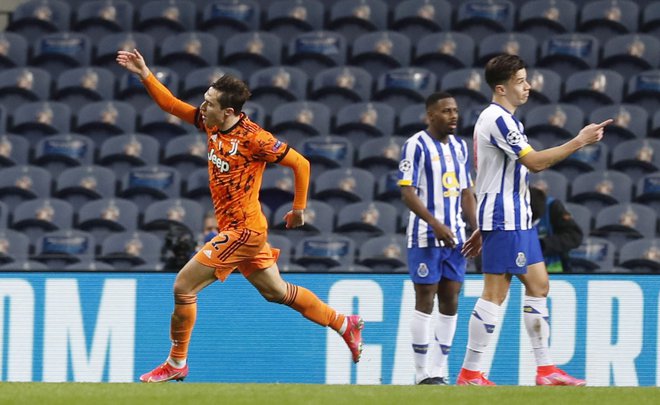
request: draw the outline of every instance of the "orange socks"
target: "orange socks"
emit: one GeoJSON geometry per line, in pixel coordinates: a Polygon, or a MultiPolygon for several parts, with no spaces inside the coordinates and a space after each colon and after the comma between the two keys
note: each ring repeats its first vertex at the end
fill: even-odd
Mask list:
{"type": "Polygon", "coordinates": [[[189,342],[196,319],[196,303],[197,299],[196,295],[175,294],[175,304],[174,311],[171,317],[171,322],[170,335],[172,342],[170,353],[170,357],[175,360],[185,360],[187,357],[189,342]]]}
{"type": "Polygon", "coordinates": [[[339,331],[343,324],[345,319],[344,315],[339,314],[332,308],[319,299],[316,295],[306,288],[287,283],[287,292],[284,298],[280,303],[289,306],[299,312],[308,319],[322,326],[330,326],[334,331],[339,331]]]}

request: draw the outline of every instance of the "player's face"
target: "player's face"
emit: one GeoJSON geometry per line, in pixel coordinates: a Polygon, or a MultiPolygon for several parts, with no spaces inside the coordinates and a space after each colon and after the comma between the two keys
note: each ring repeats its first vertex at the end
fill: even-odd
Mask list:
{"type": "Polygon", "coordinates": [[[204,95],[204,101],[200,107],[200,112],[206,127],[211,128],[213,127],[222,128],[228,116],[235,114],[233,108],[222,108],[219,103],[220,92],[214,88],[210,87],[204,95]]]}
{"type": "Polygon", "coordinates": [[[523,68],[518,71],[504,86],[506,92],[505,95],[507,99],[512,105],[517,107],[527,102],[531,85],[527,81],[527,74],[526,69],[523,68]]]}
{"type": "Polygon", "coordinates": [[[436,101],[437,102],[428,108],[427,112],[429,124],[433,131],[439,134],[446,135],[455,133],[459,117],[457,104],[454,98],[450,97],[436,101]]]}

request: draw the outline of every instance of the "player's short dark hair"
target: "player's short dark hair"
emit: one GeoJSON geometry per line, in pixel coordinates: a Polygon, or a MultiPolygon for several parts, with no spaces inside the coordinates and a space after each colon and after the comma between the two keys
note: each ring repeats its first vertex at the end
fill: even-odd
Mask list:
{"type": "Polygon", "coordinates": [[[485,67],[485,77],[486,81],[491,88],[494,89],[496,85],[504,84],[508,81],[520,70],[526,67],[524,61],[516,55],[503,54],[492,58],[487,63],[485,67]]]}
{"type": "Polygon", "coordinates": [[[432,106],[440,100],[447,98],[453,98],[453,97],[450,93],[444,92],[435,92],[430,95],[426,98],[425,104],[427,109],[432,106]]]}
{"type": "Polygon", "coordinates": [[[240,112],[244,104],[249,98],[251,94],[246,83],[238,78],[229,74],[225,74],[212,83],[210,86],[220,92],[220,95],[218,101],[221,108],[233,108],[236,114],[240,112]]]}

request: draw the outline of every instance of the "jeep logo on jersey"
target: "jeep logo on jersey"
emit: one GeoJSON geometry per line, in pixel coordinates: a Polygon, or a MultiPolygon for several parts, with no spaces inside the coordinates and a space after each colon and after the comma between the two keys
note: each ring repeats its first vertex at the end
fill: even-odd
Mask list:
{"type": "Polygon", "coordinates": [[[224,173],[229,171],[230,169],[229,163],[217,157],[214,152],[214,149],[210,149],[212,150],[208,153],[208,160],[217,167],[220,171],[220,173],[224,173]]]}

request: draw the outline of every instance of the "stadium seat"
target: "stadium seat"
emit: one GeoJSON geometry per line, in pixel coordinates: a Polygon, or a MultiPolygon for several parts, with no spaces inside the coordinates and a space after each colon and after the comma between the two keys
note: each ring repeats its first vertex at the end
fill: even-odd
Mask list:
{"type": "Polygon", "coordinates": [[[378,31],[380,32],[367,33],[356,38],[352,45],[352,50],[349,64],[360,67],[368,71],[374,78],[378,78],[389,70],[409,66],[410,62],[410,58],[412,47],[410,40],[404,35],[393,31],[378,31]]]}
{"type": "Polygon", "coordinates": [[[204,135],[198,133],[194,134],[183,135],[172,139],[166,144],[162,163],[168,166],[175,167],[179,172],[183,178],[187,178],[191,173],[199,168],[204,168],[208,166],[207,151],[207,141],[204,135]]]}
{"type": "Polygon", "coordinates": [[[328,68],[344,65],[346,61],[347,47],[346,39],[340,34],[330,31],[315,31],[301,34],[293,38],[288,44],[287,53],[286,64],[300,68],[310,76],[314,76],[321,71],[328,68]]]}
{"type": "Polygon", "coordinates": [[[185,227],[189,231],[191,235],[195,235],[201,231],[204,214],[203,207],[193,200],[176,198],[155,202],[149,205],[144,212],[144,217],[141,229],[147,231],[164,239],[173,225],[185,227]]]}
{"type": "Polygon", "coordinates": [[[367,101],[371,98],[371,91],[373,84],[373,77],[369,72],[361,68],[352,66],[343,66],[323,70],[316,74],[313,80],[311,92],[309,98],[312,100],[318,101],[329,107],[332,113],[336,113],[343,107],[348,104],[367,101]]]}
{"type": "Polygon", "coordinates": [[[233,68],[212,66],[206,68],[196,69],[191,71],[185,75],[182,92],[179,98],[195,106],[199,106],[204,101],[203,96],[210,86],[214,82],[225,74],[229,74],[243,80],[244,76],[241,71],[233,68]]]}
{"type": "Polygon", "coordinates": [[[8,227],[9,223],[9,218],[10,210],[8,206],[4,203],[0,201],[0,229],[5,229],[8,227]]]}
{"type": "Polygon", "coordinates": [[[394,125],[396,114],[394,109],[387,104],[378,102],[367,102],[361,103],[348,104],[337,112],[335,126],[333,132],[345,136],[351,140],[356,148],[359,148],[362,143],[369,139],[386,136],[394,133],[394,125]]]}
{"type": "Polygon", "coordinates": [[[99,40],[106,35],[124,31],[125,32],[132,31],[133,26],[134,8],[131,2],[124,0],[98,0],[94,1],[86,1],[76,8],[76,21],[73,25],[73,30],[79,32],[83,33],[90,37],[94,43],[98,43],[99,40]]]}
{"type": "Polygon", "coordinates": [[[425,129],[428,125],[426,113],[426,107],[425,103],[417,103],[408,106],[401,110],[399,114],[398,124],[396,130],[396,134],[405,136],[409,136],[417,132],[425,129]]]}
{"type": "Polygon", "coordinates": [[[414,57],[412,63],[414,66],[427,69],[437,75],[440,81],[447,72],[472,66],[474,62],[475,42],[469,35],[457,32],[441,32],[425,36],[415,43],[414,57]]]}
{"type": "Polygon", "coordinates": [[[302,140],[295,148],[308,159],[311,165],[312,180],[316,178],[327,170],[337,168],[347,168],[353,166],[354,147],[351,141],[344,137],[327,135],[324,135],[302,140]]]}
{"type": "Polygon", "coordinates": [[[656,112],[660,109],[660,69],[645,71],[629,78],[627,92],[625,98],[625,102],[637,105],[646,109],[649,114],[652,114],[656,112]]]}
{"type": "Polygon", "coordinates": [[[95,271],[104,272],[113,271],[116,269],[111,265],[103,262],[87,259],[86,259],[79,262],[70,264],[65,266],[63,270],[68,271],[95,271]]]}
{"type": "Polygon", "coordinates": [[[24,165],[26,166],[15,166],[0,170],[0,200],[11,207],[15,206],[24,201],[36,198],[45,198],[51,195],[51,185],[52,177],[47,170],[34,166],[24,165]]]}
{"type": "Polygon", "coordinates": [[[329,133],[331,113],[328,107],[318,102],[308,101],[300,101],[281,104],[273,110],[269,130],[293,147],[306,137],[329,133]]]}
{"type": "Polygon", "coordinates": [[[348,204],[353,202],[364,201],[372,201],[374,192],[375,180],[372,174],[364,169],[354,168],[339,168],[326,171],[317,178],[315,182],[315,189],[314,198],[321,200],[339,209],[348,204]]]}
{"type": "Polygon", "coordinates": [[[334,231],[338,233],[352,238],[357,248],[361,251],[361,247],[364,242],[385,234],[394,234],[397,230],[397,211],[395,207],[387,203],[379,201],[373,201],[369,202],[359,202],[350,204],[343,207],[337,214],[337,224],[334,231]]]}
{"type": "Polygon", "coordinates": [[[7,69],[24,66],[27,62],[29,49],[27,40],[22,35],[10,32],[0,31],[0,68],[7,69]]]}
{"type": "Polygon", "coordinates": [[[549,69],[537,68],[527,68],[527,80],[531,87],[529,93],[528,101],[516,110],[516,116],[523,117],[529,111],[538,106],[559,102],[562,85],[562,78],[555,72],[549,69]]]}
{"type": "Polygon", "coordinates": [[[583,126],[584,120],[584,114],[580,108],[571,104],[559,103],[561,104],[550,104],[536,107],[526,113],[524,122],[526,135],[531,139],[537,139],[546,145],[554,145],[560,142],[569,140],[576,136],[583,126]]]}
{"type": "Polygon", "coordinates": [[[517,55],[521,57],[528,66],[534,66],[536,63],[538,43],[534,37],[528,34],[507,32],[490,35],[482,40],[479,44],[477,62],[478,66],[484,66],[492,58],[503,53],[517,55]]]}
{"type": "Polygon", "coordinates": [[[210,195],[209,180],[208,168],[199,168],[191,173],[185,181],[186,186],[185,191],[181,196],[191,199],[200,203],[206,212],[214,210],[210,195]]]}
{"type": "Polygon", "coordinates": [[[617,171],[608,170],[603,172],[593,172],[581,174],[572,180],[571,187],[571,196],[570,201],[576,203],[583,204],[592,211],[596,215],[602,208],[619,203],[626,203],[631,201],[632,191],[632,180],[626,175],[617,171]]]}
{"type": "Polygon", "coordinates": [[[623,34],[634,32],[638,31],[639,9],[636,2],[627,0],[617,0],[615,3],[610,0],[602,0],[598,1],[592,1],[586,4],[581,8],[578,26],[578,31],[594,35],[602,44],[608,40],[623,34]]]}
{"type": "Polygon", "coordinates": [[[132,51],[137,48],[147,62],[152,64],[155,59],[155,41],[150,35],[138,32],[121,32],[107,35],[100,39],[97,45],[94,60],[95,65],[109,70],[118,77],[126,73],[126,70],[116,62],[116,58],[118,50],[128,51],[132,51]]]}
{"type": "Polygon", "coordinates": [[[118,196],[135,202],[141,210],[144,209],[153,202],[169,198],[177,198],[180,194],[180,175],[176,169],[171,167],[154,165],[156,166],[137,167],[130,170],[122,179],[120,189],[118,196]]]}
{"type": "Polygon", "coordinates": [[[13,215],[12,228],[23,233],[32,241],[34,241],[45,233],[51,231],[62,229],[70,229],[73,224],[73,207],[67,202],[61,199],[47,198],[39,198],[23,202],[15,207],[13,211],[13,215]]]}
{"type": "MultiPolygon", "coordinates": [[[[465,110],[461,111],[459,109],[459,129],[458,134],[461,134],[465,139],[467,141],[471,143],[472,141],[471,137],[474,132],[474,127],[479,117],[485,106],[479,105],[481,106],[474,106],[470,107],[465,110]]],[[[536,150],[539,150],[531,143],[538,140],[527,139],[536,150]]],[[[470,161],[472,161],[472,156],[469,156],[470,161]]],[[[472,151],[473,150],[470,146],[469,150],[472,151]]],[[[421,130],[422,128],[418,128],[421,130]]]]}
{"type": "Polygon", "coordinates": [[[580,228],[584,236],[589,235],[591,231],[592,227],[592,214],[590,210],[582,205],[567,202],[563,204],[567,211],[571,214],[573,218],[580,228]]]}
{"type": "Polygon", "coordinates": [[[39,141],[36,145],[32,164],[43,168],[49,171],[53,177],[57,177],[64,170],[71,167],[91,164],[93,160],[95,150],[95,146],[92,140],[85,136],[74,134],[63,134],[59,135],[53,135],[39,141]]]}
{"type": "Polygon", "coordinates": [[[286,267],[288,270],[288,267],[291,263],[291,259],[293,247],[291,240],[285,236],[269,233],[268,236],[268,242],[272,248],[280,249],[280,252],[277,261],[278,266],[282,271],[282,267],[286,267]]]}
{"type": "Polygon", "coordinates": [[[355,248],[353,240],[347,237],[334,234],[328,234],[304,238],[297,243],[295,251],[295,262],[306,267],[309,271],[327,271],[329,268],[337,266],[349,266],[354,263],[355,252],[355,248]]]}
{"type": "Polygon", "coordinates": [[[196,10],[194,2],[183,0],[155,0],[144,3],[140,6],[138,15],[136,21],[135,30],[148,34],[156,41],[160,41],[168,36],[182,32],[189,31],[193,31],[195,26],[196,10]]]}
{"type": "Polygon", "coordinates": [[[292,229],[286,229],[284,219],[285,214],[291,210],[291,203],[283,203],[273,214],[272,226],[270,228],[270,233],[288,238],[294,247],[303,239],[307,237],[332,233],[336,216],[334,207],[322,201],[310,199],[305,210],[305,224],[300,227],[292,229]]]}
{"type": "Polygon", "coordinates": [[[164,39],[161,45],[160,56],[157,60],[156,64],[170,69],[176,73],[179,77],[183,77],[192,70],[217,65],[219,58],[219,43],[215,36],[209,33],[203,32],[185,32],[172,35],[164,39]]]}
{"type": "Polygon", "coordinates": [[[516,26],[516,31],[529,34],[535,37],[540,44],[551,36],[575,31],[576,22],[578,13],[576,2],[569,0],[537,0],[535,1],[526,1],[519,9],[519,14],[516,26]]]}
{"type": "Polygon", "coordinates": [[[401,158],[401,147],[408,137],[402,136],[391,136],[383,139],[379,138],[370,140],[362,144],[358,151],[356,163],[356,166],[369,171],[373,174],[375,178],[379,178],[389,171],[397,169],[401,158]]]}
{"type": "Polygon", "coordinates": [[[654,172],[646,175],[637,181],[635,191],[635,196],[634,201],[648,206],[655,209],[656,213],[660,214],[660,173],[654,172]]]}
{"type": "Polygon", "coordinates": [[[380,0],[361,0],[357,2],[353,0],[341,0],[332,4],[326,29],[340,33],[351,43],[358,37],[363,34],[374,31],[386,30],[387,20],[388,9],[387,5],[380,0]]]}
{"type": "Polygon", "coordinates": [[[260,104],[249,101],[243,105],[242,112],[246,114],[250,119],[252,121],[260,125],[262,128],[265,127],[266,119],[266,112],[264,108],[260,104]]]}
{"type": "Polygon", "coordinates": [[[31,67],[18,67],[1,71],[0,74],[0,104],[8,114],[12,114],[20,106],[30,102],[45,101],[49,99],[51,82],[51,75],[43,69],[31,67]]]}
{"type": "Polygon", "coordinates": [[[0,230],[0,265],[4,266],[9,263],[15,263],[23,260],[27,260],[29,256],[29,247],[30,243],[28,238],[24,233],[2,227],[0,230]]]}
{"type": "Polygon", "coordinates": [[[656,35],[660,34],[660,3],[652,2],[646,6],[641,14],[641,22],[640,31],[647,33],[651,35],[656,35]]]}
{"type": "Polygon", "coordinates": [[[502,0],[469,0],[460,3],[458,7],[456,21],[454,25],[454,30],[468,34],[478,43],[491,35],[501,32],[508,32],[513,30],[513,25],[515,13],[514,5],[510,1],[502,0]]]}
{"type": "Polygon", "coordinates": [[[660,239],[656,237],[653,237],[629,242],[621,248],[619,258],[619,265],[640,273],[651,273],[658,274],[660,271],[660,239]]]}
{"type": "Polygon", "coordinates": [[[136,128],[137,114],[132,105],[126,102],[111,100],[91,103],[80,109],[77,114],[77,123],[75,132],[87,135],[95,142],[100,144],[110,136],[114,135],[135,133],[136,128]]]}
{"type": "Polygon", "coordinates": [[[452,11],[451,4],[445,0],[408,0],[397,3],[394,9],[392,21],[390,28],[394,31],[404,34],[414,43],[418,43],[420,39],[427,35],[441,31],[448,31],[451,27],[451,21],[452,11]]]}
{"type": "Polygon", "coordinates": [[[163,243],[161,239],[154,235],[141,231],[125,232],[114,233],[110,235],[103,241],[100,255],[95,259],[109,264],[118,270],[128,270],[135,266],[150,263],[158,263],[160,260],[163,243]]]}
{"type": "Polygon", "coordinates": [[[567,201],[568,193],[568,179],[562,173],[552,170],[545,170],[537,173],[530,173],[530,185],[539,188],[544,191],[546,195],[551,196],[563,202],[567,201]]]}
{"type": "Polygon", "coordinates": [[[11,14],[11,18],[7,30],[19,34],[31,43],[41,36],[60,31],[68,31],[70,27],[71,9],[67,2],[56,0],[34,0],[30,1],[21,2],[11,14]]]}
{"type": "Polygon", "coordinates": [[[557,73],[565,80],[572,74],[581,70],[593,69],[596,67],[600,48],[600,43],[595,37],[587,34],[573,33],[555,35],[545,40],[542,45],[540,58],[536,66],[553,70],[557,73]]]}
{"type": "Polygon", "coordinates": [[[94,255],[95,242],[92,235],[83,231],[67,229],[49,232],[37,239],[35,246],[35,255],[31,258],[47,265],[50,270],[62,270],[66,265],[84,260],[91,260],[94,255]]]}
{"type": "Polygon", "coordinates": [[[653,209],[637,203],[625,203],[623,204],[618,204],[604,208],[596,216],[594,228],[591,233],[594,236],[602,237],[613,243],[617,248],[621,248],[624,244],[634,239],[647,238],[655,237],[657,220],[657,214],[653,209]]]}
{"type": "MultiPolygon", "coordinates": [[[[293,172],[289,167],[273,166],[264,171],[260,193],[260,200],[263,206],[269,207],[271,211],[277,209],[284,204],[293,202],[294,193],[294,183],[293,172]]],[[[280,218],[275,219],[280,221],[280,218]]]]}
{"type": "Polygon", "coordinates": [[[50,73],[54,76],[58,76],[62,73],[73,68],[89,65],[91,58],[92,44],[90,38],[83,34],[67,32],[46,35],[38,39],[34,45],[33,57],[30,61],[31,65],[42,68],[50,73]]]}
{"type": "Polygon", "coordinates": [[[571,103],[581,108],[585,115],[589,115],[594,109],[607,105],[620,103],[623,95],[623,91],[624,81],[622,76],[616,72],[602,69],[577,72],[570,75],[566,81],[562,102],[571,103]]]}
{"type": "Polygon", "coordinates": [[[265,19],[262,26],[264,30],[276,35],[286,43],[297,35],[307,32],[317,30],[323,27],[325,9],[322,2],[315,0],[285,0],[283,1],[276,1],[268,4],[265,19]]]}
{"type": "MultiPolygon", "coordinates": [[[[119,80],[119,86],[115,97],[117,100],[124,101],[132,105],[136,112],[142,112],[145,108],[154,104],[153,100],[146,91],[142,83],[136,75],[124,70],[119,80]]],[[[172,91],[176,95],[178,91],[179,83],[179,78],[177,74],[171,70],[166,68],[156,66],[152,66],[151,69],[152,74],[166,87],[172,91]]]]}
{"type": "MultiPolygon", "coordinates": [[[[608,153],[609,149],[605,143],[601,142],[586,146],[575,152],[562,161],[553,166],[553,170],[560,172],[567,178],[571,179],[583,173],[593,171],[604,171],[607,167],[608,153]]],[[[561,142],[556,145],[548,145],[551,146],[558,146],[561,142]]]]}
{"type": "Polygon", "coordinates": [[[119,179],[132,168],[140,166],[147,166],[157,164],[160,153],[160,146],[158,141],[151,136],[140,134],[127,134],[109,137],[101,144],[97,163],[114,171],[119,179]]]}
{"type": "MultiPolygon", "coordinates": [[[[437,77],[431,72],[423,68],[405,67],[388,71],[379,77],[376,84],[376,89],[372,99],[376,101],[383,102],[392,106],[395,110],[399,111],[411,104],[416,103],[424,102],[427,97],[437,89],[437,77]]],[[[451,75],[451,72],[444,77],[451,75]]]]}
{"type": "Polygon", "coordinates": [[[136,204],[128,200],[117,198],[105,198],[91,201],[82,206],[78,211],[78,214],[76,227],[93,235],[100,251],[100,245],[111,233],[134,231],[137,229],[139,213],[139,209],[136,204]]]}
{"type": "Polygon", "coordinates": [[[16,109],[13,114],[13,127],[10,128],[10,132],[24,136],[31,144],[35,144],[46,135],[70,132],[71,118],[71,111],[68,106],[62,103],[45,101],[46,102],[33,102],[24,104],[16,109]]]}
{"type": "Polygon", "coordinates": [[[160,143],[161,147],[165,147],[165,145],[178,137],[189,133],[199,131],[196,127],[163,110],[158,105],[154,104],[146,107],[140,116],[139,132],[152,136],[160,143]]]}
{"type": "Polygon", "coordinates": [[[660,65],[660,40],[652,35],[636,33],[621,35],[607,41],[604,45],[602,58],[599,64],[599,67],[616,71],[625,78],[631,77],[644,71],[653,69],[660,65]]]}
{"type": "MultiPolygon", "coordinates": [[[[0,137],[0,168],[8,167],[18,165],[24,165],[28,163],[28,159],[30,146],[29,142],[23,136],[3,133],[0,137]]],[[[0,115],[2,112],[0,109],[0,115]]]]}
{"type": "Polygon", "coordinates": [[[444,75],[440,85],[442,90],[451,94],[455,99],[458,105],[460,111],[464,111],[471,107],[484,106],[490,102],[492,91],[486,82],[481,69],[469,68],[465,68],[452,71],[444,75]]]}
{"type": "Polygon", "coordinates": [[[396,207],[399,213],[404,211],[408,208],[402,201],[400,187],[398,186],[399,174],[399,169],[388,172],[381,176],[377,181],[375,197],[376,200],[388,202],[396,207]]]}
{"type": "Polygon", "coordinates": [[[240,71],[244,77],[249,77],[258,70],[281,64],[281,59],[283,51],[283,45],[281,39],[276,35],[268,32],[258,31],[253,32],[239,33],[228,38],[223,44],[224,50],[222,60],[222,65],[240,71]]]}
{"type": "Polygon", "coordinates": [[[601,272],[608,272],[614,265],[614,257],[616,248],[614,244],[605,239],[597,237],[588,237],[583,239],[582,244],[577,248],[570,251],[569,256],[570,265],[573,272],[578,273],[592,272],[596,271],[601,272]]]}
{"type": "Polygon", "coordinates": [[[405,235],[395,234],[390,233],[385,235],[369,239],[362,244],[359,250],[358,263],[367,267],[378,273],[384,272],[391,273],[396,269],[407,265],[407,239],[405,235]]]}
{"type": "Polygon", "coordinates": [[[275,66],[263,69],[257,71],[250,76],[249,83],[252,94],[251,100],[263,106],[267,111],[271,111],[282,103],[306,99],[307,88],[309,77],[303,70],[294,67],[286,66],[275,66]]]}
{"type": "Polygon", "coordinates": [[[201,20],[198,29],[213,35],[218,38],[228,38],[237,33],[249,31],[255,31],[258,29],[261,15],[261,7],[260,2],[252,0],[237,0],[229,1],[217,0],[207,1],[206,5],[202,10],[201,20]]]}
{"type": "Polygon", "coordinates": [[[115,81],[115,75],[109,70],[103,68],[93,67],[82,67],[63,72],[57,79],[53,96],[53,99],[66,104],[74,111],[78,111],[88,104],[99,101],[112,99],[114,95],[115,81]]]}
{"type": "Polygon", "coordinates": [[[5,264],[0,266],[0,270],[5,271],[45,271],[49,270],[48,266],[44,264],[37,261],[30,260],[24,259],[26,260],[19,260],[5,264]]]}
{"type": "Polygon", "coordinates": [[[76,167],[65,170],[56,178],[53,195],[70,203],[77,212],[82,205],[92,200],[103,198],[109,198],[114,196],[116,187],[117,180],[114,172],[107,168],[99,166],[87,166],[76,167]]]}
{"type": "Polygon", "coordinates": [[[650,129],[648,133],[648,137],[660,138],[660,110],[654,113],[653,116],[650,129]]]}
{"type": "Polygon", "coordinates": [[[611,168],[622,172],[630,176],[631,179],[638,179],[649,173],[655,172],[660,170],[660,140],[654,139],[635,139],[619,143],[612,151],[611,168]]]}
{"type": "Polygon", "coordinates": [[[606,143],[611,151],[620,143],[629,140],[642,138],[646,137],[649,119],[646,110],[641,107],[631,104],[619,104],[599,108],[593,111],[589,117],[589,122],[599,123],[611,118],[615,121],[607,127],[607,135],[601,142],[606,143]]]}

